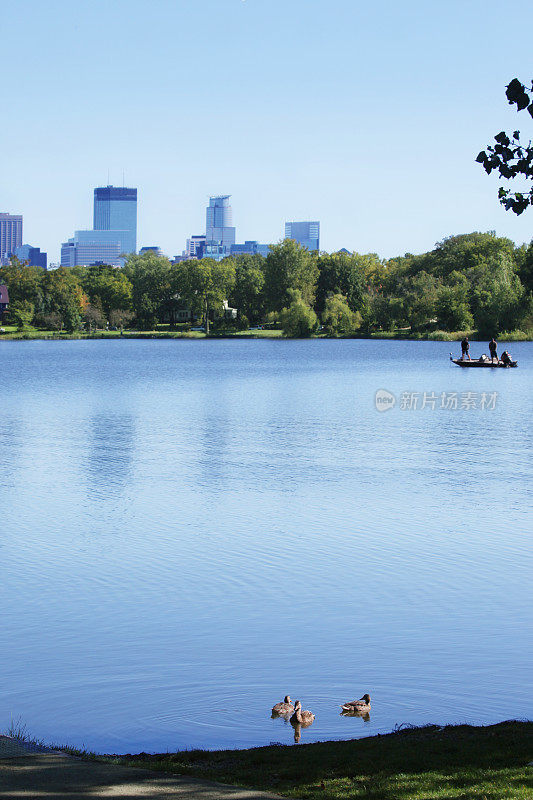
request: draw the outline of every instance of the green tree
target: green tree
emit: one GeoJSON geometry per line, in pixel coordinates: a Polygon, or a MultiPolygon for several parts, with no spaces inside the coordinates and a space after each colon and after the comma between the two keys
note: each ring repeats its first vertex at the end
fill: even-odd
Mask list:
{"type": "Polygon", "coordinates": [[[386,296],[382,294],[370,296],[363,309],[363,326],[368,332],[374,328],[385,331],[392,331],[405,323],[405,318],[402,300],[394,296],[386,296]]]}
{"type": "Polygon", "coordinates": [[[346,297],[341,294],[330,294],[326,299],[322,320],[328,334],[335,336],[349,335],[361,326],[362,317],[359,311],[352,311],[349,305],[346,297]]]}
{"type": "Polygon", "coordinates": [[[206,333],[209,333],[210,311],[222,312],[224,302],[231,295],[235,282],[235,266],[232,259],[228,259],[218,262],[208,258],[203,259],[182,262],[175,267],[173,284],[176,294],[181,299],[186,300],[192,311],[203,313],[205,322],[206,333]]]}
{"type": "Polygon", "coordinates": [[[235,283],[229,298],[230,305],[238,310],[238,319],[245,317],[250,321],[256,322],[263,317],[265,305],[263,289],[265,281],[264,269],[265,265],[265,260],[262,256],[245,254],[238,256],[234,259],[235,269],[235,283]]]}
{"type": "Polygon", "coordinates": [[[363,303],[364,292],[367,281],[367,276],[371,270],[371,264],[369,260],[375,259],[379,262],[378,257],[373,254],[369,256],[362,256],[356,253],[335,253],[331,254],[321,254],[318,258],[318,265],[319,273],[316,294],[316,310],[319,315],[323,314],[327,297],[331,294],[340,294],[344,296],[349,307],[354,312],[359,311],[363,303]]]}
{"type": "Polygon", "coordinates": [[[28,300],[19,300],[9,304],[9,320],[17,326],[19,331],[27,329],[31,324],[34,316],[35,308],[33,304],[28,300]]]}
{"type": "Polygon", "coordinates": [[[123,271],[107,265],[95,265],[88,268],[82,278],[82,286],[92,305],[100,309],[108,319],[112,311],[120,309],[128,310],[131,306],[132,294],[133,289],[131,281],[123,271]]]}
{"type": "Polygon", "coordinates": [[[128,325],[132,322],[134,315],[132,311],[125,309],[115,309],[110,312],[109,317],[109,321],[112,326],[120,329],[121,333],[123,331],[124,327],[128,325]]]}
{"type": "MultiPolygon", "coordinates": [[[[503,179],[512,180],[519,176],[529,182],[533,181],[533,148],[530,140],[528,146],[520,141],[520,131],[516,130],[510,136],[503,130],[494,137],[496,144],[488,147],[477,155],[476,161],[482,164],[488,175],[495,169],[503,179]]],[[[510,105],[516,105],[518,112],[526,109],[533,118],[533,80],[529,89],[515,77],[506,87],[506,96],[510,105]]],[[[529,205],[533,205],[533,183],[529,190],[513,192],[509,189],[500,186],[498,194],[501,203],[507,210],[511,210],[519,216],[529,205]]]]}
{"type": "Polygon", "coordinates": [[[311,306],[314,302],[316,285],[318,275],[317,254],[309,252],[306,248],[293,240],[288,239],[272,246],[265,260],[265,296],[267,308],[273,311],[278,311],[291,302],[290,289],[299,291],[304,302],[311,306]]]}
{"type": "Polygon", "coordinates": [[[453,331],[468,330],[472,328],[474,323],[473,317],[470,311],[464,288],[459,286],[444,286],[439,289],[436,302],[437,325],[440,330],[453,331]]]}
{"type": "Polygon", "coordinates": [[[7,285],[8,287],[11,305],[15,303],[23,303],[27,302],[32,304],[36,312],[42,311],[43,306],[43,298],[44,296],[43,285],[46,273],[41,267],[34,267],[28,266],[27,262],[22,262],[13,256],[9,265],[0,268],[0,283],[7,285]]]}
{"type": "Polygon", "coordinates": [[[480,334],[493,336],[503,331],[515,329],[526,312],[527,304],[526,292],[514,270],[515,265],[513,260],[502,255],[499,259],[494,259],[487,263],[478,265],[477,269],[472,272],[472,282],[475,287],[472,293],[471,302],[474,324],[480,334]]]}
{"type": "Polygon", "coordinates": [[[84,323],[88,326],[89,330],[100,328],[100,329],[105,327],[107,319],[99,307],[87,304],[83,310],[82,317],[84,323]]]}
{"type": "Polygon", "coordinates": [[[422,270],[409,279],[403,282],[403,315],[406,321],[411,327],[414,332],[428,327],[435,318],[438,284],[437,280],[424,270],[422,270]]]}
{"type": "Polygon", "coordinates": [[[170,262],[166,257],[157,255],[153,250],[140,255],[128,255],[123,272],[132,285],[132,307],[135,313],[137,323],[141,329],[152,330],[168,311],[172,304],[173,300],[172,274],[170,262]]]}
{"type": "Polygon", "coordinates": [[[318,327],[318,319],[314,311],[305,301],[298,290],[289,290],[289,296],[292,301],[288,307],[283,309],[280,314],[280,319],[284,335],[293,338],[307,338],[317,331],[318,327]]]}
{"type": "Polygon", "coordinates": [[[84,305],[84,297],[81,285],[78,278],[70,269],[61,267],[55,270],[47,272],[44,279],[44,295],[45,313],[56,312],[61,318],[62,324],[69,333],[79,329],[81,325],[81,316],[84,305]]]}
{"type": "Polygon", "coordinates": [[[518,273],[522,283],[527,292],[532,293],[533,291],[533,240],[532,240],[526,250],[518,273]]]}

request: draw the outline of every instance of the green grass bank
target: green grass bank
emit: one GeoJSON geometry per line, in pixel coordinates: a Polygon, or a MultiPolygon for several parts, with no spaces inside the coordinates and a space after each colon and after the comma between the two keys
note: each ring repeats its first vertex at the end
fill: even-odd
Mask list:
{"type": "Polygon", "coordinates": [[[207,751],[187,751],[154,755],[146,754],[106,757],[109,762],[132,765],[270,791],[287,797],[332,800],[363,798],[383,800],[496,800],[502,798],[525,800],[533,797],[533,722],[509,721],[487,727],[459,726],[406,728],[390,734],[354,740],[326,742],[303,745],[262,747],[247,750],[207,751]]]}
{"type": "MultiPolygon", "coordinates": [[[[91,333],[82,331],[71,333],[30,328],[18,331],[15,327],[4,326],[4,333],[0,332],[0,341],[19,340],[57,340],[104,339],[116,340],[121,339],[268,339],[284,339],[283,331],[276,329],[252,329],[240,331],[230,329],[224,330],[215,330],[206,335],[203,331],[185,330],[174,330],[164,327],[150,331],[125,330],[122,334],[118,331],[100,330],[91,333]]],[[[458,331],[452,332],[442,331],[420,332],[412,333],[408,330],[403,329],[395,331],[381,331],[368,334],[358,333],[343,337],[330,337],[322,332],[309,338],[332,338],[373,339],[458,342],[466,335],[472,341],[488,342],[488,338],[478,335],[476,331],[458,331]]],[[[499,342],[533,341],[533,332],[517,330],[500,334],[497,338],[499,342]]]]}

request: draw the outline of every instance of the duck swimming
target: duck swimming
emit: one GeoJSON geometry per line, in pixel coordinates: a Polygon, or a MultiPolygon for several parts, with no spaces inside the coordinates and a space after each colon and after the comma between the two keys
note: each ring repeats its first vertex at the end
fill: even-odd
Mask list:
{"type": "Polygon", "coordinates": [[[356,712],[361,714],[365,714],[371,711],[371,706],[370,701],[371,699],[369,694],[365,694],[361,699],[349,702],[342,705],[342,710],[348,712],[356,712]]]}
{"type": "Polygon", "coordinates": [[[290,721],[292,725],[302,725],[305,727],[309,726],[315,720],[315,715],[311,712],[307,710],[302,710],[301,706],[301,702],[299,700],[295,702],[294,712],[291,717],[290,721]]]}
{"type": "Polygon", "coordinates": [[[288,714],[294,712],[294,707],[291,701],[290,696],[286,695],[284,701],[275,704],[272,709],[272,715],[279,715],[288,714]]]}

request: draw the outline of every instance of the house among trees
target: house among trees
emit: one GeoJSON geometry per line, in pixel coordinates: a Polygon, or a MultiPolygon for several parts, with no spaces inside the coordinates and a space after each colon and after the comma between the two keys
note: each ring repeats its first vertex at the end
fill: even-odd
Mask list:
{"type": "Polygon", "coordinates": [[[9,300],[8,287],[4,284],[0,284],[0,317],[7,311],[9,300]]]}

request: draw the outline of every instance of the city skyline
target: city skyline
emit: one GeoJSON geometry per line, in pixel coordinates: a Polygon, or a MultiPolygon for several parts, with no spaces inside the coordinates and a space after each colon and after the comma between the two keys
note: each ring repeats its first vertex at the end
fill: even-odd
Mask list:
{"type": "Polygon", "coordinates": [[[91,201],[83,187],[128,184],[137,186],[143,202],[137,235],[138,244],[157,242],[170,254],[181,252],[187,237],[203,228],[202,209],[216,191],[231,191],[240,240],[280,241],[285,220],[321,220],[323,231],[321,245],[327,252],[341,248],[390,256],[427,251],[446,236],[477,230],[494,230],[519,244],[531,238],[531,211],[516,218],[497,203],[498,177],[488,176],[474,159],[498,131],[520,128],[527,139],[531,123],[507,104],[504,91],[511,78],[529,79],[531,2],[518,0],[513,8],[521,26],[495,26],[492,21],[501,9],[494,0],[457,0],[429,6],[421,0],[387,1],[373,7],[351,0],[195,0],[163,0],[154,7],[145,0],[117,0],[112,4],[97,0],[89,6],[54,0],[54,15],[38,0],[24,0],[5,9],[4,66],[16,89],[10,98],[10,115],[18,124],[3,126],[1,140],[4,154],[0,209],[25,216],[25,240],[48,252],[51,261],[59,261],[59,244],[78,227],[90,227],[91,201]],[[17,42],[25,41],[25,59],[18,58],[17,42]]]}

